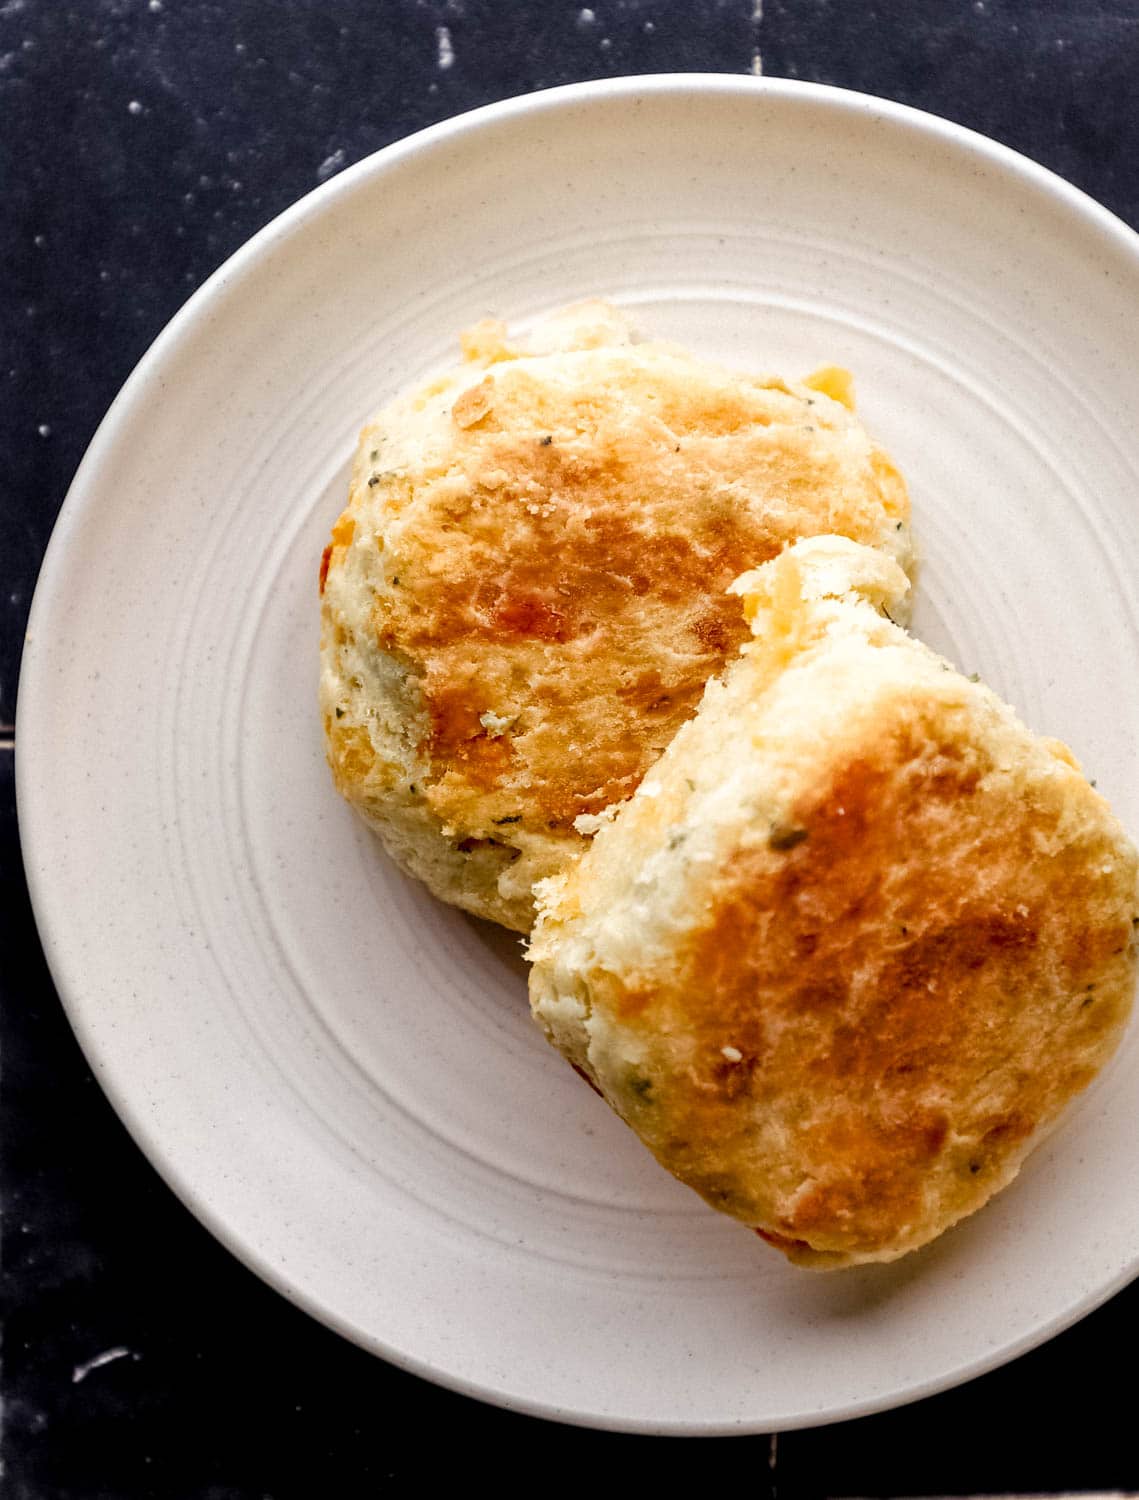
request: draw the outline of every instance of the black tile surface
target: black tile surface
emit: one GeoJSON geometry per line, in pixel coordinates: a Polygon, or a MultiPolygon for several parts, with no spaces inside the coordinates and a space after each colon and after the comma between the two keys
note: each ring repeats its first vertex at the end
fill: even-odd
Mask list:
{"type": "MultiPolygon", "coordinates": [[[[70,478],[100,418],[141,353],[194,287],[262,224],[333,171],[426,124],[499,97],[582,78],[671,70],[750,71],[757,53],[767,74],[831,82],[902,100],[983,130],[1057,170],[1134,225],[1139,223],[1139,2],[1126,0],[666,0],[595,0],[591,8],[549,0],[0,0],[0,606],[0,746],[10,737],[22,632],[40,559],[70,478]],[[440,67],[444,26],[454,61],[440,67]]],[[[132,1500],[136,1497],[347,1497],[457,1483],[519,1488],[568,1477],[579,1487],[729,1485],[760,1495],[887,1495],[1139,1487],[1129,1386],[1116,1361],[1139,1333],[1139,1286],[1043,1349],[969,1386],[891,1414],[778,1439],[658,1440],[576,1431],[482,1407],[385,1366],[314,1324],[232,1260],[176,1201],[128,1139],[85,1067],[42,963],[20,870],[9,749],[0,747],[2,1039],[0,1186],[4,1203],[3,1493],[17,1500],[132,1500]],[[127,1352],[82,1374],[89,1360],[114,1349],[127,1352]]]]}

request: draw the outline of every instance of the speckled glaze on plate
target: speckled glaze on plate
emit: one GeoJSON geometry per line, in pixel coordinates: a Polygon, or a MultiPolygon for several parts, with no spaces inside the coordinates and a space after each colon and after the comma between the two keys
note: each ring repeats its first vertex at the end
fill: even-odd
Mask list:
{"type": "Polygon", "coordinates": [[[779,81],[682,74],[572,86],[476,111],[385,150],[320,188],[259,234],[192,299],[136,369],[93,442],[61,515],[38,586],[20,684],[18,794],[29,881],[52,972],[94,1070],[137,1139],[182,1198],[230,1248],[287,1296],[375,1353],[471,1395],[566,1421],[663,1434],[779,1430],[878,1410],[960,1382],[1038,1343],[1108,1297],[1139,1270],[1139,1061],[1133,1028],[1119,1058],[1001,1199],[925,1251],[894,1265],[822,1276],[798,1271],[670,1180],[529,1022],[518,940],[443,907],[398,875],[329,785],[315,707],[318,555],[342,503],[357,428],[400,387],[453,359],[457,331],[488,312],[522,323],[575,298],[601,293],[631,307],[644,330],[738,365],[795,374],[832,360],[857,372],[863,417],[909,476],[924,567],[914,629],[968,672],[978,669],[1035,729],[1068,739],[1131,830],[1139,829],[1136,574],[1139,563],[1139,380],[1133,355],[1139,240],[1112,216],[1038,166],[945,122],[856,94],[779,81]]]}

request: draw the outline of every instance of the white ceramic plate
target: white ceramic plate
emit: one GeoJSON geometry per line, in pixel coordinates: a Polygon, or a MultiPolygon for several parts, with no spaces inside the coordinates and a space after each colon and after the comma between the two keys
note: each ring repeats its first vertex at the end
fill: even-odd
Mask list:
{"type": "Polygon", "coordinates": [[[1069,739],[1131,828],[1139,828],[1136,577],[1139,554],[1135,235],[1057,178],[987,141],[927,116],[850,93],[784,82],[677,75],[589,84],[488,107],[381,152],[305,198],[234,257],[174,320],[129,381],[93,443],[62,513],[38,587],[21,683],[18,730],[20,814],[36,911],[58,987],[102,1086],[174,1189],[228,1246],[288,1296],[368,1349],[462,1391],[567,1421],[654,1432],[768,1431],[876,1410],[948,1386],[1034,1345],[1107,1297],[1139,1267],[1139,1060],[1134,1035],[1116,1064],[998,1202],[925,1252],[892,1267],[821,1276],[797,1270],[670,1179],[545,1043],[528,1018],[518,941],[472,922],[401,878],[329,786],[315,707],[318,555],[343,499],[356,429],[398,388],[454,358],[457,331],[488,312],[519,321],[596,292],[632,306],[643,329],[741,365],[797,374],[832,359],[857,372],[863,416],[909,475],[925,565],[915,630],[1012,700],[1033,727],[1069,739]]]}

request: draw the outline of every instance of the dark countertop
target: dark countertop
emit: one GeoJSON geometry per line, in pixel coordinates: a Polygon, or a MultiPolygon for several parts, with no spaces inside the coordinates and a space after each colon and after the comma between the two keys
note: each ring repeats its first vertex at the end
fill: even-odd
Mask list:
{"type": "Polygon", "coordinates": [[[43,965],[22,880],[14,812],[11,731],[22,633],[40,559],[71,476],[102,415],[140,355],[191,291],[256,229],[335,170],[424,125],[497,98],[583,78],[674,70],[750,71],[758,54],[766,74],[823,81],[902,100],[986,132],[1057,171],[1139,226],[1139,0],[595,0],[591,8],[551,0],[6,0],[0,3],[0,357],[6,399],[0,405],[0,558],[4,572],[0,675],[2,1089],[5,1316],[3,1366],[5,1492],[13,1500],[353,1496],[435,1480],[519,1484],[569,1470],[578,1485],[716,1481],[760,1494],[869,1496],[1139,1488],[1131,1393],[1119,1360],[1139,1331],[1139,1285],[1045,1347],[968,1386],[887,1415],[784,1436],[694,1441],[639,1438],[567,1429],[493,1409],[437,1389],[362,1353],[287,1304],[227,1254],[174,1198],[126,1135],[84,1064],[43,965]]]}

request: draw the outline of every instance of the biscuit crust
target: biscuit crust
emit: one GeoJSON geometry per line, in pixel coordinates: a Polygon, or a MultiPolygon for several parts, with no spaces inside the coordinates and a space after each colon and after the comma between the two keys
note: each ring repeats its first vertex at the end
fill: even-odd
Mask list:
{"type": "Polygon", "coordinates": [[[836,531],[881,548],[911,569],[908,498],[900,474],[843,403],[829,397],[834,371],[818,388],[732,373],[666,345],[633,343],[626,320],[604,303],[570,310],[534,336],[530,352],[508,342],[501,324],[482,325],[465,338],[466,366],[391,406],[362,433],[347,506],[324,559],[321,700],[330,762],[338,788],[383,837],[392,855],[444,899],[524,932],[532,925],[532,885],[578,855],[587,842],[575,824],[630,796],[747,633],[738,605],[725,592],[731,580],[800,536],[836,531]]]}

